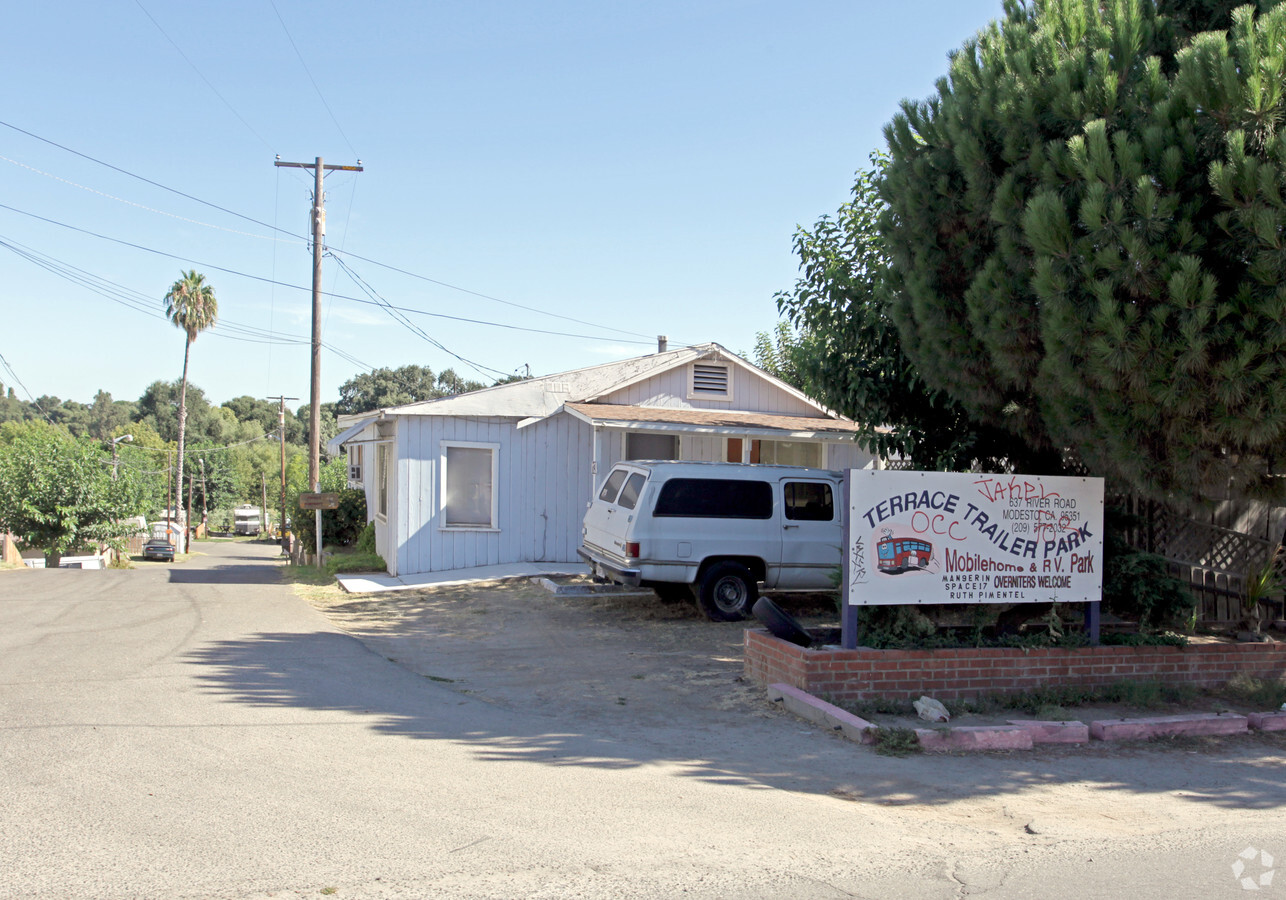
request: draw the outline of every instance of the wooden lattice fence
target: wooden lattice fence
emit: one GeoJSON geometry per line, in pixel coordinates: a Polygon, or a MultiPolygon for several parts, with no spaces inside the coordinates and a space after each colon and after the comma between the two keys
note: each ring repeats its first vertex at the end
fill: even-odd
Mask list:
{"type": "MultiPolygon", "coordinates": [[[[1244,616],[1241,605],[1249,575],[1264,567],[1274,556],[1280,543],[1284,509],[1257,501],[1224,501],[1216,505],[1208,515],[1209,521],[1195,518],[1154,503],[1128,498],[1121,501],[1135,517],[1135,524],[1126,534],[1131,546],[1166,557],[1173,574],[1188,583],[1199,604],[1201,620],[1210,623],[1236,622],[1244,616]]],[[[1280,613],[1278,596],[1260,615],[1266,617],[1280,613]]]]}

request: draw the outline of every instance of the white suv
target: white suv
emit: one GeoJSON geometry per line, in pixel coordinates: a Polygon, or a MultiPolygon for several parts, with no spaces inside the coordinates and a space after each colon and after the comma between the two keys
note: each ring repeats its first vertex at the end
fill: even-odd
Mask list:
{"type": "Polygon", "coordinates": [[[584,517],[582,544],[577,551],[599,577],[624,584],[652,587],[664,597],[693,593],[702,611],[713,620],[734,621],[747,616],[758,595],[759,584],[770,590],[831,590],[837,586],[843,530],[842,476],[839,472],[795,467],[723,463],[634,461],[615,465],[584,517]]]}

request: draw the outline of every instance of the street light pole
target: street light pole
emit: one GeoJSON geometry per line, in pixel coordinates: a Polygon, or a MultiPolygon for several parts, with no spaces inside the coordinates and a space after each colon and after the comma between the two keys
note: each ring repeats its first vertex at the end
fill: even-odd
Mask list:
{"type": "Polygon", "coordinates": [[[132,442],[133,438],[132,434],[127,434],[110,440],[112,455],[112,481],[118,480],[118,443],[122,441],[132,442]]]}

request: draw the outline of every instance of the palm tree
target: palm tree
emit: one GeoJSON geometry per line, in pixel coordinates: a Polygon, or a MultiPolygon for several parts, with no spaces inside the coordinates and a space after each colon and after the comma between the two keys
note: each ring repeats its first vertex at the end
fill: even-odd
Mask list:
{"type": "MultiPolygon", "coordinates": [[[[186,336],[183,372],[179,403],[178,448],[178,464],[177,468],[179,485],[177,508],[182,509],[182,475],[184,468],[186,408],[186,389],[190,347],[199,333],[213,326],[217,319],[218,309],[213,287],[206,282],[205,277],[194,270],[190,270],[171,286],[164,299],[166,317],[178,328],[184,331],[186,336]]],[[[177,550],[181,552],[185,551],[186,532],[181,527],[177,550]]],[[[180,515],[181,522],[187,521],[180,515]]]]}

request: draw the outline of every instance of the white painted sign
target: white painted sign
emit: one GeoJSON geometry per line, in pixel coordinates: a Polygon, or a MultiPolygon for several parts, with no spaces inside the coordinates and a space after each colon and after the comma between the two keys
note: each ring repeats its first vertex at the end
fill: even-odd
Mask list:
{"type": "Polygon", "coordinates": [[[845,570],[847,603],[853,606],[930,603],[1090,602],[1102,599],[1104,487],[1099,478],[865,470],[849,470],[848,548],[845,570]]]}

